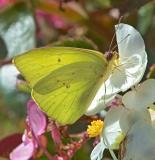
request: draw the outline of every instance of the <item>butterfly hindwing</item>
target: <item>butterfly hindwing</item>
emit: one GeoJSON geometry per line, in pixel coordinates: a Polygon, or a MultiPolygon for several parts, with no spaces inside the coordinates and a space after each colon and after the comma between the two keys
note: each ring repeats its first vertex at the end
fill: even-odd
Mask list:
{"type": "Polygon", "coordinates": [[[71,48],[57,47],[55,48],[48,48],[36,49],[15,58],[14,62],[17,67],[21,72],[29,83],[32,88],[32,95],[35,100],[40,107],[47,113],[47,115],[56,120],[62,124],[70,124],[74,122],[79,119],[82,114],[84,114],[87,109],[92,101],[97,91],[106,78],[107,69],[108,63],[100,53],[100,52],[90,50],[71,48]]]}

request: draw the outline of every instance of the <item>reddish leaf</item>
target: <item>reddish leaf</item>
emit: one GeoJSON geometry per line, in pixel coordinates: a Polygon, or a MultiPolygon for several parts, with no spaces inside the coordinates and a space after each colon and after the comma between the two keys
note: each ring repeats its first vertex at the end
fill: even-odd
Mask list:
{"type": "Polygon", "coordinates": [[[9,136],[4,138],[5,139],[0,140],[0,157],[4,157],[8,158],[9,157],[9,153],[17,146],[21,143],[22,143],[22,134],[20,133],[16,133],[9,136]]]}

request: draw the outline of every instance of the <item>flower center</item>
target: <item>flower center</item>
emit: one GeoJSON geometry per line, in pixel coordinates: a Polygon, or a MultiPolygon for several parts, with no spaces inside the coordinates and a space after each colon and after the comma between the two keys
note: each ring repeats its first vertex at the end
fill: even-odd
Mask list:
{"type": "Polygon", "coordinates": [[[90,138],[91,137],[95,137],[99,135],[100,135],[100,134],[102,131],[104,126],[104,122],[101,120],[94,120],[96,121],[92,121],[91,124],[92,125],[88,125],[87,132],[90,138]]]}

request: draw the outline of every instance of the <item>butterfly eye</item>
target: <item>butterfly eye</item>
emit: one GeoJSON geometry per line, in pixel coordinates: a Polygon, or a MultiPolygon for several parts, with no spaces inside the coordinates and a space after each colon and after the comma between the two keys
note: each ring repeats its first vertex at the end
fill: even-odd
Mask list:
{"type": "Polygon", "coordinates": [[[108,62],[109,61],[112,59],[113,55],[114,54],[110,51],[107,51],[107,53],[106,51],[104,55],[108,62]]]}
{"type": "Polygon", "coordinates": [[[107,60],[108,61],[112,60],[112,59],[115,55],[116,58],[114,59],[118,59],[119,57],[118,53],[115,51],[107,51],[107,53],[106,51],[104,55],[107,60]]]}

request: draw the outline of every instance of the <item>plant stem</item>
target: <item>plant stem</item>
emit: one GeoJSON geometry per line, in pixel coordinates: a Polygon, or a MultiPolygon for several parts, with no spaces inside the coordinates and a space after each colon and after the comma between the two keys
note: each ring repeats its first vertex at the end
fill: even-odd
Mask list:
{"type": "Polygon", "coordinates": [[[39,140],[35,135],[33,131],[31,131],[34,138],[37,142],[40,147],[41,148],[48,159],[49,160],[53,160],[53,157],[48,151],[41,143],[39,140]]]}
{"type": "Polygon", "coordinates": [[[113,159],[114,160],[118,160],[116,156],[111,148],[107,138],[105,134],[104,137],[105,140],[110,153],[113,159]]]}

